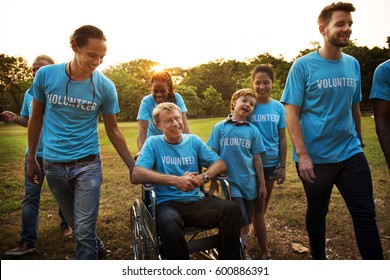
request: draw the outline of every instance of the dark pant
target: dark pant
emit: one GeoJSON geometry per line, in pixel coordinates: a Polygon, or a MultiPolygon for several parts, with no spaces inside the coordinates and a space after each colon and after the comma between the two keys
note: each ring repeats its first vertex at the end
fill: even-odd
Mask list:
{"type": "Polygon", "coordinates": [[[326,216],[328,212],[328,208],[333,186],[335,184],[342,196],[352,217],[356,241],[361,255],[363,259],[384,259],[375,217],[376,215],[373,194],[371,175],[368,163],[363,153],[359,153],[346,160],[338,163],[324,164],[314,164],[314,171],[316,178],[313,184],[307,182],[303,180],[302,181],[306,195],[308,206],[306,216],[306,225],[313,259],[326,259],[325,248],[326,216]]]}
{"type": "Polygon", "coordinates": [[[204,199],[194,202],[177,202],[171,201],[158,204],[157,209],[157,218],[159,234],[165,254],[166,258],[174,260],[185,259],[189,259],[186,241],[184,237],[184,227],[218,227],[219,231],[218,236],[218,250],[220,259],[240,259],[240,244],[239,240],[240,234],[240,221],[241,215],[240,210],[235,202],[214,197],[205,197],[204,199]]]}

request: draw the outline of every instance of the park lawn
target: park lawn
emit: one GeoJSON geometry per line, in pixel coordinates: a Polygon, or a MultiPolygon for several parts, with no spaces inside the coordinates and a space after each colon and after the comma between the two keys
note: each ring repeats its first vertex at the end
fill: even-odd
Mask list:
{"type": "MultiPolygon", "coordinates": [[[[107,260],[131,259],[129,220],[129,209],[135,198],[140,196],[140,186],[130,185],[128,170],[106,136],[103,124],[99,124],[99,133],[104,179],[102,186],[98,227],[98,233],[108,249],[107,260]]],[[[311,258],[307,252],[300,253],[293,249],[292,244],[297,243],[308,249],[308,242],[305,226],[306,199],[300,182],[297,176],[291,154],[291,143],[288,137],[287,178],[283,185],[275,187],[267,214],[268,238],[273,259],[290,259],[305,260],[311,258]]],[[[20,205],[24,195],[24,159],[27,140],[27,129],[19,126],[0,123],[0,222],[2,229],[0,236],[0,259],[6,259],[4,253],[20,239],[21,215],[20,205]]],[[[363,137],[366,145],[365,152],[371,168],[373,180],[378,224],[386,260],[390,258],[390,223],[389,216],[390,205],[389,175],[375,131],[374,119],[366,115],[362,120],[363,137]]],[[[24,257],[24,259],[63,259],[75,253],[75,240],[62,240],[56,203],[45,181],[42,193],[39,221],[39,236],[36,253],[24,257]]],[[[360,259],[355,242],[352,223],[344,202],[335,187],[332,197],[327,222],[327,253],[329,259],[360,259]]],[[[214,124],[224,118],[211,118],[209,119],[189,119],[190,130],[206,141],[214,124]]],[[[123,122],[119,124],[132,154],[136,154],[137,122],[123,122]]],[[[249,245],[249,254],[255,259],[260,257],[256,243],[252,236],[249,245]]]]}

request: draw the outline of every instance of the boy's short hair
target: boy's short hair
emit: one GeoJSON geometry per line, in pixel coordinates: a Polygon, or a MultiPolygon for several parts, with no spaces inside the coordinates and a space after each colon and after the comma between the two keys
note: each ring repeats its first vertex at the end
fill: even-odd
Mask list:
{"type": "Polygon", "coordinates": [[[333,12],[336,11],[354,12],[356,10],[353,4],[349,3],[341,2],[336,2],[338,3],[333,3],[329,5],[324,8],[323,9],[320,14],[317,21],[319,25],[323,25],[327,26],[329,23],[331,19],[333,12]]]}
{"type": "Polygon", "coordinates": [[[154,121],[157,122],[159,121],[159,115],[162,110],[165,110],[170,111],[177,110],[180,114],[181,112],[181,111],[179,107],[175,104],[171,102],[165,102],[158,104],[154,109],[152,113],[154,121]]]}
{"type": "Polygon", "coordinates": [[[255,93],[252,89],[248,88],[244,88],[237,91],[232,95],[230,102],[230,108],[232,113],[234,110],[234,102],[240,98],[240,97],[249,95],[257,99],[257,97],[255,93]]]}

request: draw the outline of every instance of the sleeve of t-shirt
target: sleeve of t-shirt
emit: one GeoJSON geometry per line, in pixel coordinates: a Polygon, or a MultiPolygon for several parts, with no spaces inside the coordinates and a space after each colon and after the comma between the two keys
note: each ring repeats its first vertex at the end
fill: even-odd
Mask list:
{"type": "Polygon", "coordinates": [[[120,110],[119,107],[118,97],[116,89],[114,83],[108,80],[104,88],[105,90],[104,95],[105,93],[105,97],[101,110],[102,114],[106,114],[106,115],[119,113],[120,110]]]}
{"type": "Polygon", "coordinates": [[[198,136],[194,135],[194,140],[196,143],[197,148],[198,152],[198,156],[200,165],[207,168],[217,161],[220,160],[220,156],[215,152],[208,147],[198,136]]]}
{"type": "Polygon", "coordinates": [[[285,88],[281,100],[282,103],[289,104],[301,107],[302,106],[305,89],[305,72],[299,60],[296,60],[290,70],[287,78],[285,88]]]}
{"type": "Polygon", "coordinates": [[[28,107],[30,104],[31,106],[32,97],[28,90],[25,94],[20,115],[27,119],[29,119],[30,115],[30,111],[28,107]]]}
{"type": "Polygon", "coordinates": [[[145,96],[142,100],[138,111],[137,120],[144,120],[149,121],[150,117],[151,117],[151,113],[149,109],[148,108],[148,101],[149,95],[147,96],[145,96]]]}
{"type": "Polygon", "coordinates": [[[207,145],[216,151],[220,151],[220,139],[219,126],[217,125],[216,124],[213,128],[211,133],[207,142],[207,145]]]}
{"type": "Polygon", "coordinates": [[[30,90],[31,91],[30,93],[33,97],[33,98],[39,102],[44,103],[46,102],[46,98],[44,90],[44,75],[45,71],[43,71],[45,69],[40,69],[41,71],[38,71],[34,79],[30,90]]]}
{"type": "Polygon", "coordinates": [[[176,97],[177,104],[176,102],[176,104],[180,109],[182,113],[187,112],[187,108],[186,107],[183,99],[181,95],[177,93],[175,93],[176,97]]]}
{"type": "Polygon", "coordinates": [[[361,79],[360,66],[357,60],[355,60],[355,65],[357,74],[359,78],[357,82],[356,89],[355,93],[353,97],[353,103],[358,103],[362,101],[361,84],[361,79]]]}
{"type": "Polygon", "coordinates": [[[155,143],[152,140],[153,137],[149,137],[145,142],[135,163],[135,166],[138,166],[143,167],[148,169],[152,169],[154,165],[155,161],[155,155],[153,151],[158,148],[154,147],[155,143]]]}
{"type": "Polygon", "coordinates": [[[278,124],[278,129],[281,129],[286,127],[285,112],[284,106],[279,103],[278,106],[279,114],[280,118],[278,124]]]}
{"type": "Polygon", "coordinates": [[[261,153],[266,151],[263,140],[259,130],[258,131],[257,127],[252,127],[253,132],[253,136],[251,149],[251,153],[252,155],[256,154],[260,154],[261,153]]]}

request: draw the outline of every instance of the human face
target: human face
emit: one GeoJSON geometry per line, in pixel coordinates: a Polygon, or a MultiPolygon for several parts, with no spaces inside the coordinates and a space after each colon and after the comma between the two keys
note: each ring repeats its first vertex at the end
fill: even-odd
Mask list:
{"type": "Polygon", "coordinates": [[[336,11],[332,13],[332,17],[327,27],[323,27],[321,31],[324,36],[324,40],[331,45],[338,47],[344,47],[348,46],[350,37],[352,32],[352,27],[351,29],[353,23],[351,13],[343,11],[336,11]]]}
{"type": "MultiPolygon", "coordinates": [[[[103,61],[103,59],[106,54],[107,48],[106,43],[103,39],[88,38],[88,44],[82,47],[73,46],[73,50],[75,51],[75,56],[74,61],[76,66],[75,69],[79,75],[83,75],[90,76],[103,61]]],[[[72,74],[73,72],[73,62],[72,64],[72,74]]]]}
{"type": "Polygon", "coordinates": [[[176,110],[162,110],[159,115],[159,119],[156,123],[156,125],[159,129],[163,131],[165,139],[168,143],[178,143],[180,142],[182,137],[183,127],[182,116],[180,112],[176,110]]]}
{"type": "Polygon", "coordinates": [[[34,62],[32,66],[33,77],[35,77],[36,74],[40,67],[41,68],[43,66],[51,64],[52,63],[50,63],[45,59],[39,59],[35,61],[34,62]]]}
{"type": "Polygon", "coordinates": [[[157,104],[159,104],[163,102],[166,102],[169,91],[168,84],[162,81],[154,81],[152,85],[152,93],[153,97],[157,104]]]}
{"type": "Polygon", "coordinates": [[[272,88],[272,81],[268,74],[264,72],[259,72],[255,74],[253,81],[253,85],[252,85],[258,97],[258,101],[261,103],[268,103],[272,88]]]}
{"type": "Polygon", "coordinates": [[[238,98],[233,104],[234,106],[233,119],[239,121],[243,121],[247,119],[252,113],[256,105],[256,98],[252,96],[248,95],[246,95],[238,98]]]}

